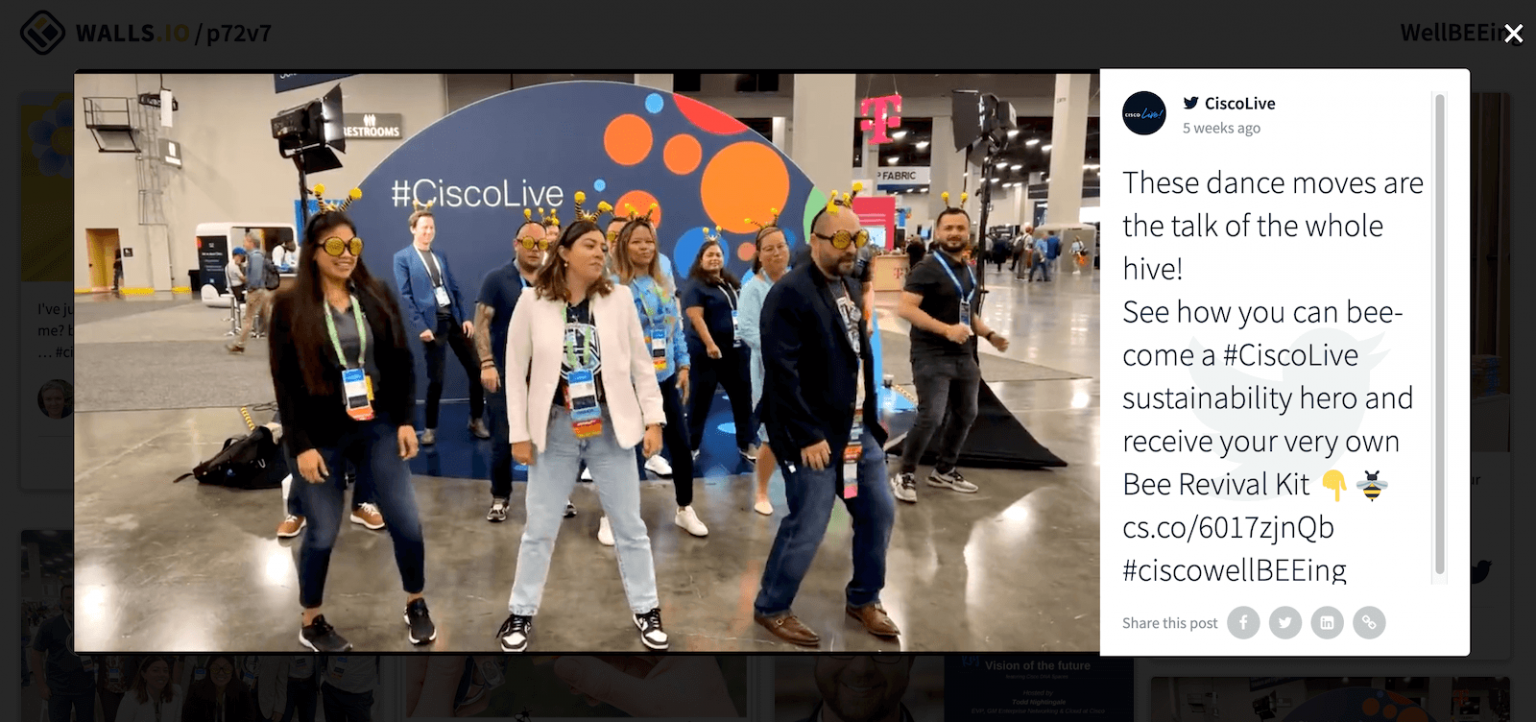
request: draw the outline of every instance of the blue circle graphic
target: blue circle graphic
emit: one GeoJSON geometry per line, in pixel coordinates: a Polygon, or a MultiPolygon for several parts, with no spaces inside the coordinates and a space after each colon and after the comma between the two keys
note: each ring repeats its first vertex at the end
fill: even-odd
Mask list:
{"type": "Polygon", "coordinates": [[[655,114],[659,113],[664,108],[664,102],[661,96],[656,93],[650,93],[645,100],[645,106],[648,112],[655,114]]]}
{"type": "Polygon", "coordinates": [[[604,191],[606,187],[606,182],[602,179],[598,179],[593,182],[593,187],[595,191],[600,192],[604,191]]]}

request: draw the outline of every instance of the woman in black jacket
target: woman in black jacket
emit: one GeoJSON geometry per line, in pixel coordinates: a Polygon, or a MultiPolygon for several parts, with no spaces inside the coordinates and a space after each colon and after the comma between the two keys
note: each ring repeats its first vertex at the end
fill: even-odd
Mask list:
{"type": "Polygon", "coordinates": [[[738,450],[743,459],[755,462],[756,456],[750,445],[755,433],[751,423],[752,407],[749,361],[750,351],[737,336],[740,282],[725,266],[723,247],[716,235],[707,237],[689,273],[690,284],[683,297],[682,305],[688,320],[687,333],[688,352],[692,363],[691,402],[689,412],[690,443],[694,454],[698,455],[717,384],[724,387],[732,408],[738,450]]]}
{"type": "Polygon", "coordinates": [[[182,710],[181,722],[259,722],[260,718],[254,697],[243,681],[236,678],[235,672],[237,665],[231,656],[219,655],[211,658],[208,664],[206,678],[193,682],[182,710]]]}
{"type": "Polygon", "coordinates": [[[342,471],[349,462],[362,483],[371,482],[376,501],[387,524],[407,599],[404,615],[412,644],[426,644],[437,636],[422,596],[425,582],[423,536],[407,460],[415,456],[418,448],[413,426],[415,396],[414,359],[406,341],[399,305],[390,288],[373,277],[361,258],[363,245],[350,218],[337,206],[327,205],[308,222],[298,260],[298,282],[278,295],[272,311],[270,358],[285,446],[309,523],[299,557],[300,599],[303,608],[300,642],[319,653],[340,653],[352,646],[325,621],[321,605],[331,553],[343,520],[345,486],[342,471]]]}

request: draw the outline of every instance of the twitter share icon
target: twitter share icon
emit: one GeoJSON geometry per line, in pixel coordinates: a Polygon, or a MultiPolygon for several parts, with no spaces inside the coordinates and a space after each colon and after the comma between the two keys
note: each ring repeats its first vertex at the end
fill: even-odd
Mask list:
{"type": "Polygon", "coordinates": [[[1184,107],[1186,110],[1194,108],[1198,102],[1199,98],[1197,97],[1191,97],[1187,98],[1184,98],[1184,107]]]}
{"type": "Polygon", "coordinates": [[[1270,631],[1279,639],[1289,639],[1294,637],[1300,632],[1303,625],[1298,611],[1290,607],[1280,607],[1272,612],[1269,621],[1270,631]]]}

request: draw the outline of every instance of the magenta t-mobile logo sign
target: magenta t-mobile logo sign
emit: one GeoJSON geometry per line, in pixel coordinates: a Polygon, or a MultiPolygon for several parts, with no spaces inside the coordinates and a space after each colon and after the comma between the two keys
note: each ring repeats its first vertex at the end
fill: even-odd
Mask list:
{"type": "Polygon", "coordinates": [[[901,95],[891,95],[863,99],[860,108],[860,115],[870,115],[873,108],[873,119],[862,120],[860,126],[862,131],[875,131],[870,143],[879,145],[893,141],[886,133],[887,128],[900,127],[901,95]]]}

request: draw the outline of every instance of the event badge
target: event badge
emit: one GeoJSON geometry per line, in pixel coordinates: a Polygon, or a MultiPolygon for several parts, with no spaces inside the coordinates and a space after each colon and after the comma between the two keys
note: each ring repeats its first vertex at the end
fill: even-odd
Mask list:
{"type": "Polygon", "coordinates": [[[743,341],[740,336],[739,321],[739,313],[736,309],[732,309],[731,314],[733,329],[733,334],[734,338],[733,345],[735,347],[740,347],[743,345],[743,341]]]}
{"type": "Polygon", "coordinates": [[[254,689],[256,682],[256,674],[248,669],[243,674],[243,679],[246,685],[251,688],[254,689]]]}
{"type": "Polygon", "coordinates": [[[296,677],[302,679],[310,677],[312,672],[311,667],[313,660],[308,656],[302,655],[294,656],[294,660],[290,672],[290,677],[296,677]]]}
{"type": "Polygon", "coordinates": [[[345,369],[342,373],[346,407],[349,417],[357,421],[369,421],[375,417],[371,406],[372,391],[371,382],[362,368],[345,369]]]}
{"type": "Polygon", "coordinates": [[[575,436],[579,439],[587,439],[601,435],[602,431],[601,409],[598,402],[594,374],[588,370],[573,370],[568,374],[567,381],[571,417],[575,436]]]}
{"type": "Polygon", "coordinates": [[[967,301],[962,300],[960,305],[959,316],[959,324],[967,327],[971,327],[971,310],[970,305],[967,301]]]}
{"type": "Polygon", "coordinates": [[[80,656],[80,658],[83,670],[89,673],[94,673],[96,669],[96,664],[94,659],[90,655],[80,656]]]}
{"type": "Polygon", "coordinates": [[[340,657],[331,657],[329,673],[332,679],[339,680],[343,678],[348,662],[348,658],[344,656],[340,657]]]}
{"type": "Polygon", "coordinates": [[[665,329],[652,329],[650,334],[651,336],[651,353],[655,370],[662,371],[666,369],[666,334],[665,329]]]}
{"type": "Polygon", "coordinates": [[[116,685],[122,681],[122,672],[120,668],[121,667],[113,666],[108,668],[108,680],[109,684],[116,685]]]}
{"type": "Polygon", "coordinates": [[[434,289],[437,303],[439,307],[447,307],[451,305],[449,296],[444,286],[436,286],[434,289]]]}
{"type": "Polygon", "coordinates": [[[484,681],[487,687],[494,689],[503,685],[504,679],[501,660],[494,657],[478,657],[477,661],[484,681]]]}
{"type": "Polygon", "coordinates": [[[194,681],[201,681],[205,679],[207,675],[207,671],[205,667],[198,666],[194,670],[194,681]]]}
{"type": "Polygon", "coordinates": [[[845,447],[843,457],[844,465],[843,498],[852,499],[857,496],[858,463],[861,457],[863,428],[862,419],[862,409],[855,408],[848,445],[845,447]]]}

